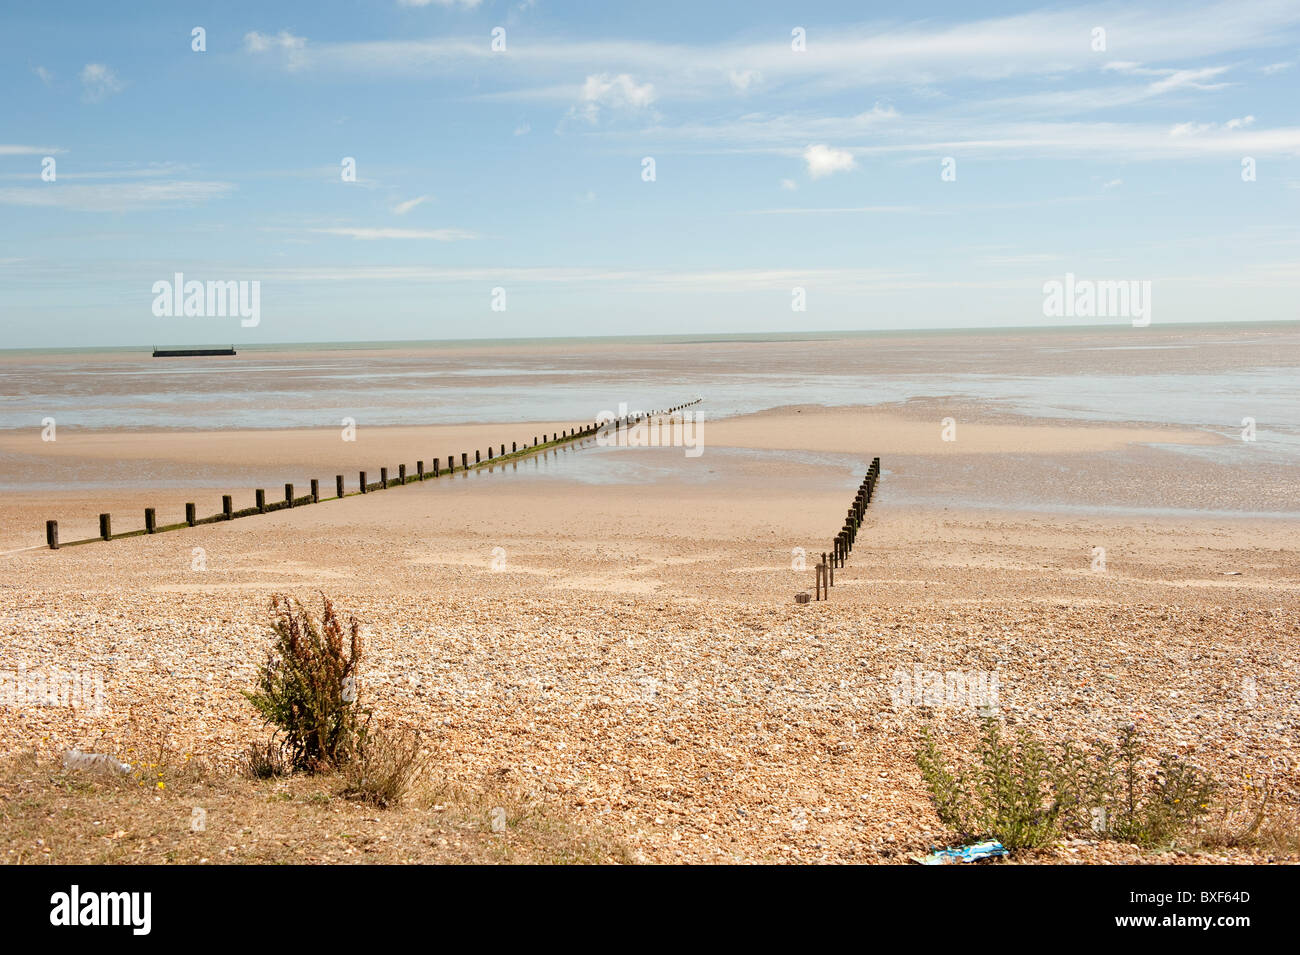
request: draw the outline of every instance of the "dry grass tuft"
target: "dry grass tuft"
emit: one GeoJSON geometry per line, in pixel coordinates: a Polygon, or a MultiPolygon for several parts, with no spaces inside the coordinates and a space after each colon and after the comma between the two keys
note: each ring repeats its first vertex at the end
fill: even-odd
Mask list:
{"type": "Polygon", "coordinates": [[[362,800],[384,808],[399,804],[428,769],[428,760],[421,750],[419,734],[407,728],[367,727],[359,735],[355,754],[341,769],[346,785],[342,794],[348,798],[362,800]]]}
{"type": "Polygon", "coordinates": [[[1221,803],[1207,819],[1199,834],[1198,846],[1207,849],[1252,849],[1288,857],[1300,854],[1300,807],[1273,802],[1271,781],[1267,779],[1256,781],[1247,776],[1240,785],[1225,795],[1221,803]]]}

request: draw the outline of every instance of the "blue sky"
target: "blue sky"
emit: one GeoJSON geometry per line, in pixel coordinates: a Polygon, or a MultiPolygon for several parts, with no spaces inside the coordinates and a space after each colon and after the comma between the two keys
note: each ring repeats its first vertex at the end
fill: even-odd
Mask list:
{"type": "Polygon", "coordinates": [[[1150,281],[1153,323],[1300,319],[1300,5],[1294,2],[1037,4],[561,3],[555,1],[6,4],[0,18],[0,347],[506,337],[1061,324],[1043,314],[1043,283],[1055,279],[1150,281]],[[180,271],[188,281],[260,281],[260,323],[249,328],[233,317],[155,317],[152,286],[180,271]],[[343,158],[356,159],[356,182],[342,181],[343,158]],[[193,28],[206,30],[206,52],[192,50],[193,28]],[[806,311],[792,310],[793,288],[805,289],[806,311]],[[55,160],[55,181],[40,178],[45,157],[55,160]],[[505,311],[492,310],[494,288],[505,289],[505,311]],[[792,49],[794,28],[803,28],[807,48],[792,49]],[[496,27],[504,29],[505,51],[491,49],[496,27]],[[1254,160],[1255,181],[1242,180],[1245,159],[1254,160]],[[654,181],[643,179],[644,158],[654,158],[654,181]]]}

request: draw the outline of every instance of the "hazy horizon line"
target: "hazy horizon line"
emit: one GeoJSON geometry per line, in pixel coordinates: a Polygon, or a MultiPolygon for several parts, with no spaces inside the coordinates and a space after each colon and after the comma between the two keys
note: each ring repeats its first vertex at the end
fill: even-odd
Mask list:
{"type": "MultiPolygon", "coordinates": [[[[831,340],[844,337],[863,337],[875,335],[983,334],[1000,332],[1041,333],[1071,331],[1082,332],[1130,328],[1124,322],[1060,325],[951,326],[914,328],[788,330],[764,332],[713,332],[605,335],[567,335],[489,338],[365,339],[247,342],[215,341],[203,343],[184,343],[58,346],[35,345],[0,348],[0,353],[119,351],[152,350],[156,348],[187,348],[230,347],[254,350],[297,347],[348,346],[372,349],[405,345],[470,344],[493,345],[532,344],[545,342],[564,343],[622,342],[639,343],[705,344],[722,341],[766,341],[831,340]]],[[[1300,324],[1298,319],[1192,321],[1153,324],[1140,330],[1176,327],[1180,329],[1234,327],[1282,326],[1300,324]]]]}

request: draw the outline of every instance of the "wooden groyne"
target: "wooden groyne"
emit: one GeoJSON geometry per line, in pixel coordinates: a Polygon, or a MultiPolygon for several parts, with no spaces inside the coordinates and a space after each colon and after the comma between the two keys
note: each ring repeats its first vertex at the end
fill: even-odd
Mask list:
{"type": "Polygon", "coordinates": [[[195,501],[185,503],[185,518],[182,522],[158,525],[156,508],[145,508],[145,526],[141,529],[113,534],[111,514],[99,514],[99,534],[95,537],[60,544],[57,520],[46,520],[46,542],[49,549],[172,531],[241,518],[399,487],[462,472],[494,467],[507,460],[527,457],[549,449],[578,442],[602,432],[610,432],[633,426],[655,415],[672,414],[700,403],[702,398],[666,409],[633,413],[621,418],[579,425],[557,433],[535,436],[531,445],[512,442],[509,453],[502,442],[497,453],[493,446],[474,451],[474,463],[469,463],[469,452],[461,452],[459,469],[454,455],[448,454],[446,469],[441,470],[438,456],[431,459],[429,469],[423,459],[416,461],[413,471],[404,464],[398,464],[396,477],[390,476],[389,467],[379,467],[379,482],[368,481],[368,471],[359,471],[356,490],[348,491],[344,474],[335,474],[335,496],[321,498],[319,479],[310,479],[310,493],[299,494],[292,483],[284,483],[282,500],[268,500],[265,488],[255,489],[253,506],[236,510],[233,506],[233,494],[222,495],[222,512],[199,518],[195,501]]]}
{"type": "MultiPolygon", "coordinates": [[[[866,511],[872,499],[880,473],[880,457],[874,457],[847,513],[844,525],[832,541],[830,551],[821,553],[821,558],[815,569],[815,592],[817,600],[829,599],[829,590],[834,584],[834,569],[844,567],[865,517],[866,511]]],[[[806,592],[802,597],[802,603],[807,601],[806,592]]]]}

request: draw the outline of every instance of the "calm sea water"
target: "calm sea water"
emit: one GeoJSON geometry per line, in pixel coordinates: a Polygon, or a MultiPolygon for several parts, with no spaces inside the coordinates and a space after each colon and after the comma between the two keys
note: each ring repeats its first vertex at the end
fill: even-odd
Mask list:
{"type": "Polygon", "coordinates": [[[524,341],[294,345],[242,348],[236,358],[155,359],[142,349],[89,349],[84,351],[0,352],[0,429],[39,428],[44,417],[54,417],[61,428],[156,430],[337,427],[344,416],[372,425],[593,419],[603,411],[664,406],[703,395],[702,413],[713,419],[786,405],[871,405],[929,398],[976,401],[1002,411],[1041,417],[1183,425],[1239,437],[1245,418],[1252,418],[1266,453],[1300,461],[1300,333],[1295,326],[1220,326],[1166,330],[1138,339],[1116,329],[1005,330],[988,332],[884,333],[524,341]]]}

